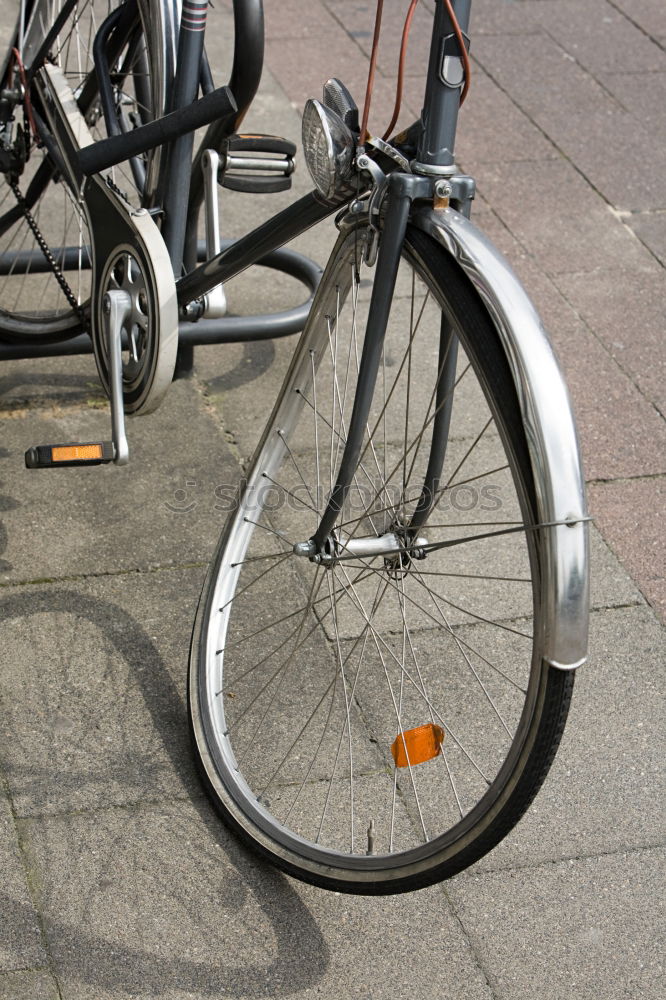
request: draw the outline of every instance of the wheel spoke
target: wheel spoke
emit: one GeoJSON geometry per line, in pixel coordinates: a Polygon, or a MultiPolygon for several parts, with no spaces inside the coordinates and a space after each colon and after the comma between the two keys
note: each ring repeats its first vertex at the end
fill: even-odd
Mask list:
{"type": "MultiPolygon", "coordinates": [[[[0,258],[13,253],[13,263],[0,291],[0,334],[5,327],[29,337],[45,337],[55,333],[72,333],[81,325],[78,310],[73,308],[52,270],[44,269],[40,247],[23,215],[19,213],[11,224],[5,219],[0,258]],[[20,259],[18,251],[26,251],[20,259]]],[[[20,177],[20,188],[31,204],[31,211],[46,243],[53,250],[63,248],[55,257],[78,307],[84,306],[89,296],[91,283],[90,262],[83,248],[91,244],[85,214],[77,197],[52,166],[47,150],[34,144],[20,177]],[[65,264],[63,255],[65,247],[78,248],[78,254],[65,264]]],[[[97,114],[95,98],[93,44],[102,21],[122,0],[81,0],[73,9],[51,45],[48,60],[58,66],[78,99],[85,93],[85,106],[81,106],[95,140],[106,138],[104,119],[97,114]]],[[[114,93],[122,119],[132,124],[133,116],[152,119],[154,110],[144,104],[151,99],[153,87],[148,61],[137,58],[137,52],[146,52],[151,41],[144,38],[141,21],[133,26],[113,68],[114,93]]],[[[34,4],[30,34],[35,39],[49,35],[63,4],[34,4]]],[[[123,187],[127,197],[138,206],[140,196],[129,171],[125,171],[123,187]]],[[[15,202],[4,175],[0,175],[0,205],[12,206],[15,202]]]]}
{"type": "Polygon", "coordinates": [[[211,748],[206,763],[220,774],[220,800],[242,826],[285,865],[307,878],[355,884],[370,871],[388,881],[392,870],[425,873],[450,856],[452,868],[463,851],[482,851],[497,802],[509,801],[540,718],[545,673],[540,650],[541,552],[547,521],[537,513],[531,467],[512,379],[498,336],[487,318],[481,334],[467,328],[476,307],[459,304],[458,295],[476,301],[474,291],[452,277],[450,289],[439,272],[457,267],[438,249],[436,268],[408,250],[400,268],[358,462],[330,535],[317,551],[299,543],[312,539],[338,477],[349,433],[370,301],[366,288],[377,272],[362,261],[367,241],[362,221],[343,229],[269,425],[246,476],[247,483],[213,573],[213,588],[196,663],[215,677],[194,705],[211,748]],[[273,510],[260,488],[263,481],[287,501],[273,510]],[[465,507],[444,500],[456,486],[465,487],[465,507]],[[409,526],[415,510],[423,514],[418,529],[409,526]]]}

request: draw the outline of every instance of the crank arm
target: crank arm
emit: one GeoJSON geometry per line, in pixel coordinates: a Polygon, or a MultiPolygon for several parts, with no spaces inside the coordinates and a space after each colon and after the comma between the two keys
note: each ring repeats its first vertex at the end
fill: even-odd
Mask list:
{"type": "Polygon", "coordinates": [[[112,432],[110,441],[82,442],[51,445],[40,445],[29,449],[25,454],[26,468],[35,469],[98,465],[112,462],[118,465],[126,465],[129,460],[129,452],[125,429],[122,382],[122,329],[132,309],[131,297],[122,289],[113,289],[104,298],[103,309],[110,364],[111,406],[111,424],[112,432]]]}

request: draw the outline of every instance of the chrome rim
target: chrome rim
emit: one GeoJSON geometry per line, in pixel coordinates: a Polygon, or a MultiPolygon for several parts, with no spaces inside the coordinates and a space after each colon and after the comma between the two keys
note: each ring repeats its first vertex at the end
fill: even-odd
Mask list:
{"type": "MultiPolygon", "coordinates": [[[[346,867],[362,878],[379,869],[403,871],[461,841],[509,788],[533,718],[541,673],[534,605],[537,588],[533,534],[523,531],[526,505],[503,423],[490,407],[463,348],[458,361],[450,438],[435,509],[420,533],[426,546],[456,539],[458,543],[400,563],[382,556],[356,555],[348,545],[330,565],[316,565],[292,550],[313,533],[335,477],[351,409],[372,273],[360,264],[364,239],[356,231],[342,245],[336,268],[324,276],[322,291],[226,532],[205,619],[198,695],[208,750],[236,815],[301,859],[346,867]],[[420,748],[414,730],[422,728],[425,742],[420,748]]],[[[410,520],[423,484],[434,417],[433,402],[442,363],[438,355],[441,302],[434,281],[415,274],[413,255],[401,269],[361,463],[337,528],[342,539],[386,538],[410,520]]]]}

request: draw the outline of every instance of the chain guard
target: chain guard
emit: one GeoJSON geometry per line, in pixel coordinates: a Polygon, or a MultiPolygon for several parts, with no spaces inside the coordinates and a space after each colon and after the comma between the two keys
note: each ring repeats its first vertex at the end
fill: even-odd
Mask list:
{"type": "Polygon", "coordinates": [[[178,311],[175,283],[170,259],[159,229],[146,209],[134,208],[110,179],[95,175],[84,179],[78,164],[78,150],[94,142],[65,77],[57,67],[46,64],[38,75],[37,83],[50,126],[57,139],[65,162],[67,181],[84,209],[91,239],[92,279],[90,319],[92,343],[99,376],[106,393],[110,394],[109,359],[102,313],[102,299],[108,290],[122,283],[114,269],[122,266],[117,262],[131,260],[141,279],[135,282],[134,316],[123,329],[123,339],[130,351],[124,351],[123,376],[123,397],[125,412],[138,414],[150,412],[157,407],[173,378],[178,344],[178,311]],[[147,319],[139,330],[135,321],[141,315],[147,319]]]}
{"type": "Polygon", "coordinates": [[[132,296],[135,315],[138,311],[146,317],[145,327],[140,330],[141,344],[136,344],[137,328],[131,318],[123,332],[131,349],[122,355],[129,358],[123,364],[123,397],[125,411],[129,413],[151,412],[157,407],[173,378],[178,342],[178,312],[175,287],[170,260],[160,233],[146,209],[133,210],[120,194],[97,175],[86,180],[83,190],[83,198],[88,218],[96,220],[96,225],[91,226],[93,279],[91,297],[91,334],[98,371],[105,390],[109,394],[108,349],[102,312],[102,303],[106,291],[122,283],[115,273],[118,266],[138,270],[141,280],[133,282],[132,296]],[[139,306],[138,295],[144,296],[144,303],[139,306]]]}

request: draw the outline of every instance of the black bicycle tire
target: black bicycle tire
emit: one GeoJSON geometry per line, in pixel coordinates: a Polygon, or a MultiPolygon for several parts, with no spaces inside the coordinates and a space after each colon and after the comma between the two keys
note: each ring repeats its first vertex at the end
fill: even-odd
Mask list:
{"type": "MultiPolygon", "coordinates": [[[[223,554],[225,539],[222,535],[203,588],[192,635],[188,690],[188,708],[193,745],[203,783],[214,806],[225,823],[254,851],[281,870],[303,881],[332,890],[370,895],[392,894],[422,888],[452,877],[479,859],[499,843],[524,814],[545,779],[559,744],[570,704],[574,680],[573,673],[556,669],[541,660],[538,692],[533,716],[510,782],[502,792],[499,809],[489,811],[475,827],[476,833],[454,851],[417,874],[383,880],[356,882],[347,877],[337,877],[331,868],[315,871],[286,856],[282,845],[267,846],[265,837],[256,835],[249,820],[239,822],[237,805],[215,779],[215,767],[209,748],[205,744],[205,731],[198,694],[198,675],[205,653],[202,644],[214,581],[223,554]]],[[[536,494],[526,437],[522,423],[519,404],[509,365],[495,327],[477,293],[451,256],[421,231],[409,227],[406,241],[411,251],[436,283],[443,297],[463,319],[467,355],[473,355],[490,393],[512,415],[505,420],[517,462],[533,508],[536,494]]]]}

